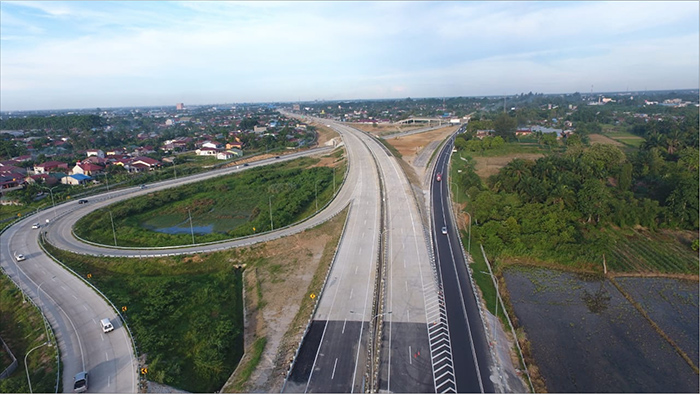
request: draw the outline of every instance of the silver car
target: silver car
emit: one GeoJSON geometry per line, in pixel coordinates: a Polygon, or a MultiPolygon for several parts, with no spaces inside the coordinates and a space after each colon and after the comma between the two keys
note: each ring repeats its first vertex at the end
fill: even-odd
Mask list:
{"type": "Polygon", "coordinates": [[[82,371],[75,375],[74,380],[74,392],[79,393],[86,392],[88,389],[88,373],[84,371],[82,371]]]}

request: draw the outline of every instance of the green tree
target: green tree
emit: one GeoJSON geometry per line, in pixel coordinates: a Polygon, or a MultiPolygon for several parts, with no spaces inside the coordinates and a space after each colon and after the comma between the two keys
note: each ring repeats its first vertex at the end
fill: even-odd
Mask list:
{"type": "Polygon", "coordinates": [[[500,114],[493,122],[493,130],[495,131],[495,135],[502,137],[506,141],[512,141],[516,140],[515,136],[515,132],[517,127],[517,123],[515,118],[510,116],[506,114],[500,114]]]}
{"type": "Polygon", "coordinates": [[[591,222],[595,216],[596,223],[599,223],[602,216],[608,213],[608,207],[609,193],[602,181],[595,179],[588,179],[583,185],[578,194],[578,204],[579,210],[583,216],[587,218],[586,222],[591,222]]]}

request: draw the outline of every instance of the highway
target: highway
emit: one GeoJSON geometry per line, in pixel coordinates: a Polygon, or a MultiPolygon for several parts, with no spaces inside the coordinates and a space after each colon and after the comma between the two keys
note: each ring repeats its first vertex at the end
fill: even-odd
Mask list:
{"type": "Polygon", "coordinates": [[[38,234],[46,228],[31,229],[32,222],[39,221],[44,224],[47,218],[53,219],[53,212],[44,211],[10,227],[0,238],[0,253],[3,269],[40,307],[55,332],[61,356],[63,392],[73,392],[73,378],[79,371],[89,371],[89,392],[137,392],[137,364],[134,354],[130,336],[117,317],[113,308],[81,280],[64,269],[44,254],[38,243],[38,234]],[[100,319],[109,317],[115,327],[114,331],[104,334],[99,324],[100,319]],[[14,252],[25,254],[26,260],[17,263],[13,257],[14,252]]]}
{"type": "MultiPolygon", "coordinates": [[[[273,158],[251,163],[247,166],[231,167],[151,184],[143,190],[138,187],[106,193],[88,199],[90,203],[79,205],[77,201],[56,206],[56,215],[61,219],[49,227],[47,238],[51,244],[61,249],[80,254],[115,257],[121,256],[132,257],[151,257],[210,252],[255,244],[294,234],[327,221],[345,208],[349,202],[352,192],[351,188],[340,187],[335,199],[323,210],[309,219],[285,228],[262,234],[240,238],[233,240],[207,244],[197,244],[189,246],[143,248],[119,247],[90,244],[76,238],[72,232],[73,225],[81,218],[96,209],[137,196],[189,183],[196,182],[261,166],[286,161],[305,156],[330,153],[331,148],[325,147],[283,156],[278,159],[273,158]]],[[[355,183],[357,179],[356,171],[350,166],[345,182],[355,183]]]]}
{"type": "Polygon", "coordinates": [[[432,229],[432,239],[443,289],[450,335],[452,340],[452,355],[456,377],[457,392],[494,392],[493,364],[489,350],[478,304],[467,268],[457,226],[454,222],[451,210],[451,200],[449,196],[449,162],[454,139],[453,135],[438,154],[434,173],[441,172],[444,178],[439,183],[434,175],[431,183],[432,229]],[[448,233],[443,235],[441,229],[447,225],[448,233]]]}
{"type": "MultiPolygon", "coordinates": [[[[141,256],[184,254],[232,247],[242,244],[250,244],[276,238],[314,226],[340,212],[349,201],[348,186],[340,189],[336,198],[326,209],[307,221],[285,229],[233,242],[177,249],[143,250],[107,248],[83,243],[75,239],[71,233],[71,227],[76,220],[93,210],[117,201],[158,190],[240,171],[262,165],[289,160],[302,156],[329,153],[331,148],[321,148],[272,159],[264,160],[245,167],[231,167],[182,178],[155,183],[143,190],[137,187],[115,191],[88,198],[89,204],[80,204],[76,201],[68,202],[28,217],[9,227],[0,237],[0,265],[15,283],[40,306],[56,335],[63,365],[62,372],[63,392],[72,392],[73,376],[83,370],[90,373],[89,392],[136,392],[138,387],[138,365],[136,361],[130,336],[119,320],[114,309],[88,285],[48,257],[40,247],[38,241],[40,232],[47,234],[48,239],[60,248],[84,254],[141,256]],[[114,323],[115,330],[105,335],[100,328],[99,321],[106,316],[114,323]],[[23,254],[27,260],[16,263],[14,256],[17,252],[23,254]],[[42,223],[40,229],[31,229],[34,222],[42,223]]],[[[350,169],[347,178],[354,182],[356,171],[350,169]]]]}
{"type": "Polygon", "coordinates": [[[437,354],[450,346],[447,330],[440,336],[431,337],[428,332],[442,327],[438,292],[437,273],[432,267],[428,247],[428,231],[424,229],[410,184],[395,158],[377,141],[365,133],[341,123],[320,120],[342,134],[352,161],[362,160],[362,182],[356,186],[356,193],[346,229],[329,277],[329,283],[321,296],[318,307],[284,387],[284,392],[353,392],[375,390],[399,392],[435,392],[437,386],[443,391],[454,391],[454,379],[451,363],[439,371],[441,378],[436,386],[434,366],[445,366],[441,362],[450,351],[437,354]],[[383,324],[377,358],[369,348],[373,336],[369,328],[383,324]],[[384,264],[380,273],[382,296],[371,294],[377,282],[377,267],[380,257],[384,264]],[[356,229],[358,215],[363,215],[362,225],[372,224],[372,228],[362,227],[361,235],[356,229]],[[378,249],[380,235],[385,241],[383,251],[378,249]],[[371,230],[371,245],[364,243],[371,230]],[[382,203],[386,217],[380,217],[382,203]],[[364,208],[366,212],[358,213],[356,207],[364,208]],[[368,245],[372,253],[366,254],[368,245]]]}
{"type": "Polygon", "coordinates": [[[379,180],[375,163],[370,153],[357,134],[347,127],[333,123],[331,127],[340,133],[345,143],[351,168],[357,169],[357,179],[346,183],[353,192],[351,206],[344,233],[309,330],[284,387],[284,392],[363,392],[366,386],[366,375],[368,323],[372,316],[373,288],[376,278],[376,266],[379,252],[380,210],[379,180]]]}
{"type": "MultiPolygon", "coordinates": [[[[324,148],[211,172],[151,184],[145,189],[135,187],[90,197],[88,205],[69,202],[39,213],[10,227],[2,236],[0,243],[3,269],[42,307],[57,335],[64,365],[63,375],[64,391],[72,391],[72,376],[81,370],[90,371],[90,392],[133,392],[137,390],[137,365],[128,333],[118,320],[113,308],[85,283],[48,258],[39,247],[38,236],[41,231],[54,246],[78,253],[100,256],[148,257],[208,252],[263,242],[296,233],[326,221],[350,204],[350,210],[336,256],[312,321],[285,384],[284,392],[356,392],[372,390],[399,392],[493,392],[489,377],[489,361],[482,325],[459,243],[453,231],[447,236],[438,233],[443,223],[450,223],[445,182],[436,182],[431,185],[433,210],[432,227],[424,228],[412,189],[397,161],[382,145],[368,134],[339,123],[319,120],[339,132],[346,147],[349,165],[346,180],[331,203],[316,215],[302,222],[272,232],[229,241],[180,247],[140,249],[89,244],[75,238],[71,231],[75,222],[93,210],[139,195],[311,154],[328,154],[331,148],[324,148]],[[115,322],[115,331],[103,335],[98,321],[107,316],[115,322]],[[28,259],[18,264],[12,256],[22,252],[28,259]],[[31,223],[39,221],[44,225],[40,230],[31,229],[31,223]],[[376,355],[370,347],[373,339],[379,340],[376,355]],[[374,325],[383,328],[374,339],[374,325]]],[[[444,172],[450,149],[445,148],[438,157],[437,168],[444,172]]]]}

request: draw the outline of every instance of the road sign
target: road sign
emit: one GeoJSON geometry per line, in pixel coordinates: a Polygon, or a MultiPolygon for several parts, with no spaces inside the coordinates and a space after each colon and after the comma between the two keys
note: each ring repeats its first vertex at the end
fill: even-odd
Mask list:
{"type": "Polygon", "coordinates": [[[141,368],[141,374],[145,374],[143,375],[147,374],[148,370],[148,369],[144,367],[145,368],[141,368]]]}
{"type": "Polygon", "coordinates": [[[122,306],[121,310],[123,311],[121,312],[126,312],[127,310],[127,306],[122,306]]]}
{"type": "Polygon", "coordinates": [[[311,299],[313,299],[317,296],[316,295],[312,293],[310,296],[311,299]]]}
{"type": "Polygon", "coordinates": [[[92,276],[92,274],[90,273],[89,274],[88,272],[87,277],[89,280],[92,276]]]}

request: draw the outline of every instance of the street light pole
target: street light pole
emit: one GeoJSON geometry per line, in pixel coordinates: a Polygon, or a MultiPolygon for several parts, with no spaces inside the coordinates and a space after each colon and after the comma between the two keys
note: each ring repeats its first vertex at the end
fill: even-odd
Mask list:
{"type": "Polygon", "coordinates": [[[33,394],[30,377],[29,374],[27,364],[27,358],[30,353],[34,350],[38,349],[39,347],[44,346],[48,344],[48,342],[45,342],[31,349],[25,356],[24,361],[25,369],[29,386],[30,394],[33,394]]]}
{"type": "Polygon", "coordinates": [[[193,227],[191,213],[189,207],[187,208],[190,224],[192,240],[192,243],[194,246],[195,242],[193,230],[193,227]]]}
{"type": "Polygon", "coordinates": [[[113,220],[113,218],[111,210],[108,210],[110,216],[111,224],[113,232],[114,245],[117,246],[117,242],[115,228],[113,220]]]}
{"type": "Polygon", "coordinates": [[[471,235],[472,219],[471,215],[469,212],[465,212],[468,216],[469,214],[469,219],[468,234],[469,232],[468,239],[468,250],[469,258],[471,258],[471,235]]]}
{"type": "Polygon", "coordinates": [[[50,190],[50,194],[52,199],[52,208],[54,212],[54,216],[56,219],[57,215],[55,207],[55,202],[54,197],[52,191],[53,188],[58,187],[58,184],[57,186],[51,187],[51,188],[43,186],[41,186],[42,188],[50,190]]]}
{"type": "MultiPolygon", "coordinates": [[[[376,327],[371,334],[373,339],[372,341],[372,345],[370,349],[371,354],[370,363],[370,393],[374,392],[374,362],[376,342],[376,337],[375,339],[376,331],[376,327]]],[[[391,314],[393,312],[389,311],[387,312],[381,313],[374,316],[370,322],[370,326],[372,326],[372,322],[380,316],[391,314]]]]}
{"type": "Polygon", "coordinates": [[[271,231],[274,230],[273,220],[271,204],[271,194],[268,194],[269,206],[270,217],[271,231]]]}

